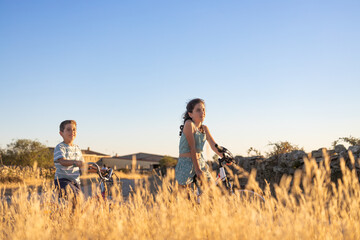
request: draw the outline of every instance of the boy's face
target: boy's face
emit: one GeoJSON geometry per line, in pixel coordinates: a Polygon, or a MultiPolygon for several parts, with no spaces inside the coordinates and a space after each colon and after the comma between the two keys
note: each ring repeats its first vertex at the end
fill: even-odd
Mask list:
{"type": "Polygon", "coordinates": [[[63,138],[65,143],[68,144],[72,144],[76,136],[77,131],[76,130],[76,125],[72,123],[68,123],[70,124],[66,124],[63,132],[60,131],[60,134],[63,138]]]}

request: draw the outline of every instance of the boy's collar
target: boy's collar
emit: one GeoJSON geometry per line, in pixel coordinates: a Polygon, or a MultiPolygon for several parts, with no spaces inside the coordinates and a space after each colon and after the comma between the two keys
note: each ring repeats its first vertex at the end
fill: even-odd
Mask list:
{"type": "Polygon", "coordinates": [[[71,145],[67,143],[66,143],[63,141],[64,144],[68,146],[74,146],[76,144],[72,143],[71,145]]]}

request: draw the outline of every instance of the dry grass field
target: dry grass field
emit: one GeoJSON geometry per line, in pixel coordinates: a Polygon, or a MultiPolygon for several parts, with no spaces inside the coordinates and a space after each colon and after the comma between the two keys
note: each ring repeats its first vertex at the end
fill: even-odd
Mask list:
{"type": "MultiPolygon", "coordinates": [[[[247,187],[261,193],[267,201],[263,205],[255,201],[248,201],[236,195],[223,194],[220,188],[209,185],[202,196],[200,205],[194,198],[189,199],[185,190],[181,191],[173,181],[174,173],[170,172],[163,180],[157,193],[153,195],[147,184],[140,184],[132,196],[125,200],[116,185],[113,190],[113,200],[105,202],[96,198],[80,199],[73,207],[71,201],[61,204],[54,200],[52,189],[45,185],[41,195],[23,185],[13,196],[11,202],[2,201],[0,208],[0,239],[337,239],[360,239],[360,190],[359,179],[354,170],[347,169],[344,162],[341,163],[343,178],[336,183],[330,181],[329,159],[319,165],[313,160],[306,160],[304,171],[297,171],[293,177],[284,177],[279,185],[275,187],[276,197],[272,196],[268,187],[262,193],[254,179],[254,175],[250,175],[247,187]]],[[[3,198],[4,186],[0,193],[3,198]]]]}

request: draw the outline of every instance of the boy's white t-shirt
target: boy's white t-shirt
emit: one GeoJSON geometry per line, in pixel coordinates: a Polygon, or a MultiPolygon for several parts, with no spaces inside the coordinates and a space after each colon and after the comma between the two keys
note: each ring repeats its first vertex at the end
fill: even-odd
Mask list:
{"type": "Polygon", "coordinates": [[[66,160],[71,160],[84,161],[81,151],[81,149],[76,145],[71,146],[62,142],[55,147],[54,152],[54,163],[56,168],[55,179],[55,180],[63,178],[75,181],[79,184],[80,184],[80,169],[79,167],[69,166],[64,166],[59,163],[58,160],[62,158],[66,160]]]}

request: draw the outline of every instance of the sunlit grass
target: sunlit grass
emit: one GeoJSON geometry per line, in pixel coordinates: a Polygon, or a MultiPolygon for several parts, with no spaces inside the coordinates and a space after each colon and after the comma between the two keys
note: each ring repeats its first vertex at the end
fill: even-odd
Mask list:
{"type": "MultiPolygon", "coordinates": [[[[324,163],[319,165],[313,160],[306,160],[304,171],[296,172],[294,178],[284,176],[279,186],[275,186],[276,198],[270,194],[269,187],[262,192],[266,200],[264,206],[257,202],[245,201],[235,195],[223,194],[220,188],[211,185],[207,187],[201,199],[201,203],[197,204],[194,196],[189,199],[186,191],[181,191],[173,181],[174,173],[170,172],[162,181],[157,194],[153,195],[149,189],[149,183],[144,187],[140,180],[135,192],[127,200],[123,199],[120,189],[115,186],[112,202],[104,202],[96,198],[80,199],[75,207],[71,207],[71,202],[64,205],[53,200],[53,192],[49,185],[44,186],[44,191],[41,196],[35,191],[31,192],[25,187],[21,187],[12,198],[12,204],[1,201],[0,214],[2,221],[0,228],[0,239],[7,239],[359,239],[360,235],[359,225],[360,221],[360,195],[359,180],[355,170],[348,170],[342,160],[341,165],[343,177],[337,184],[330,181],[330,171],[328,158],[324,163]]],[[[248,188],[260,191],[254,179],[254,175],[249,175],[248,188]]],[[[1,190],[1,197],[5,194],[1,190]]]]}

